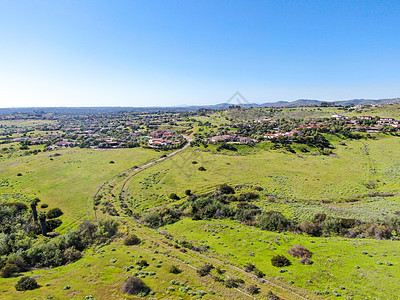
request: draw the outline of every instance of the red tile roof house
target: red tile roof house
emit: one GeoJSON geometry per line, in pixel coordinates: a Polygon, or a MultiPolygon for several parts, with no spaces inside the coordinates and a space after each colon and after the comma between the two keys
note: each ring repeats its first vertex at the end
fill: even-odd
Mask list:
{"type": "Polygon", "coordinates": [[[238,142],[243,143],[254,143],[255,141],[255,140],[248,137],[244,137],[238,136],[237,139],[238,142]]]}
{"type": "Polygon", "coordinates": [[[157,138],[161,138],[162,137],[166,138],[167,137],[171,137],[173,136],[173,132],[168,130],[157,130],[152,132],[151,131],[150,136],[157,138]]]}
{"type": "Polygon", "coordinates": [[[169,140],[157,139],[150,139],[149,141],[149,145],[153,147],[164,146],[170,146],[174,144],[175,143],[169,140]]]}
{"type": "Polygon", "coordinates": [[[256,142],[256,140],[246,137],[239,136],[233,135],[221,135],[219,136],[215,136],[210,138],[204,139],[208,142],[214,143],[221,142],[231,142],[248,143],[252,143],[256,142]]]}
{"type": "Polygon", "coordinates": [[[235,140],[236,136],[230,135],[221,135],[219,136],[215,136],[210,138],[210,141],[213,142],[233,142],[235,140]]]}
{"type": "Polygon", "coordinates": [[[382,118],[376,122],[381,125],[390,124],[394,123],[396,120],[392,118],[382,118]]]}
{"type": "Polygon", "coordinates": [[[301,136],[305,135],[300,131],[294,130],[292,130],[292,131],[284,133],[267,134],[264,135],[265,138],[271,139],[275,138],[279,136],[282,136],[289,137],[289,138],[293,137],[295,133],[296,133],[301,136]]]}
{"type": "Polygon", "coordinates": [[[333,118],[334,118],[338,120],[344,119],[348,119],[349,117],[341,115],[340,115],[335,114],[330,117],[333,118]]]}

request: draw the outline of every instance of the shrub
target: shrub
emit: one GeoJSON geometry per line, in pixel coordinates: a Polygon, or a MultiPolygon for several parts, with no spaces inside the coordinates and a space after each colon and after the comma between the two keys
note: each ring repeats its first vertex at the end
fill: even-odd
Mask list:
{"type": "Polygon", "coordinates": [[[141,260],[136,263],[136,264],[142,267],[146,267],[149,266],[148,262],[145,260],[141,260]]]}
{"type": "Polygon", "coordinates": [[[237,288],[238,286],[238,285],[237,281],[233,278],[230,278],[225,281],[225,286],[229,288],[237,288]]]}
{"type": "Polygon", "coordinates": [[[225,183],[226,184],[221,184],[218,189],[220,193],[225,194],[234,194],[235,192],[234,188],[225,183]]]}
{"type": "Polygon", "coordinates": [[[202,166],[197,169],[200,171],[207,171],[205,170],[207,169],[202,166]]]}
{"type": "Polygon", "coordinates": [[[52,231],[60,226],[61,226],[62,222],[62,220],[58,219],[48,219],[50,220],[46,220],[46,226],[48,231],[52,231]]]}
{"type": "Polygon", "coordinates": [[[17,176],[22,176],[22,173],[18,173],[17,176]]]}
{"type": "Polygon", "coordinates": [[[205,264],[204,266],[200,267],[197,271],[197,272],[201,277],[205,276],[209,274],[213,268],[214,267],[210,264],[205,264]]]}
{"type": "Polygon", "coordinates": [[[282,213],[275,211],[270,211],[258,217],[258,226],[262,229],[272,231],[283,231],[287,229],[290,225],[290,220],[285,217],[282,213]]]}
{"type": "Polygon", "coordinates": [[[125,293],[130,295],[134,295],[142,297],[148,295],[151,290],[150,289],[140,278],[136,277],[128,277],[128,278],[123,284],[121,288],[121,291],[125,293]]]}
{"type": "Polygon", "coordinates": [[[111,160],[109,163],[112,164],[116,163],[115,162],[111,160]]]}
{"type": "Polygon", "coordinates": [[[301,258],[305,257],[307,258],[311,258],[313,253],[304,247],[305,246],[299,245],[297,245],[291,248],[287,251],[292,257],[301,258]]]}
{"type": "Polygon", "coordinates": [[[276,267],[282,267],[291,265],[291,263],[289,259],[282,255],[276,255],[271,258],[271,264],[276,267]]]}
{"type": "Polygon", "coordinates": [[[182,271],[178,266],[174,265],[172,265],[169,269],[169,273],[176,274],[178,274],[182,272],[182,271]]]}
{"type": "Polygon", "coordinates": [[[46,215],[47,219],[53,219],[61,216],[63,213],[60,208],[53,208],[49,210],[46,215]]]}
{"type": "Polygon", "coordinates": [[[255,276],[257,276],[259,278],[263,278],[265,275],[266,274],[256,268],[253,272],[255,276]]]}
{"type": "Polygon", "coordinates": [[[280,300],[280,298],[271,291],[270,290],[267,294],[267,299],[270,300],[280,300]]]}
{"type": "Polygon", "coordinates": [[[6,263],[14,265],[19,269],[18,272],[23,271],[27,271],[29,268],[28,264],[25,261],[22,257],[18,256],[14,257],[12,257],[8,259],[6,263]]]}
{"type": "Polygon", "coordinates": [[[306,257],[303,257],[300,261],[301,264],[306,265],[311,265],[313,263],[310,258],[306,257]]]}
{"type": "Polygon", "coordinates": [[[175,193],[171,193],[169,196],[169,198],[175,200],[179,200],[180,199],[178,195],[175,193]]]}
{"type": "Polygon", "coordinates": [[[7,263],[0,271],[0,277],[4,278],[8,278],[12,276],[16,273],[19,272],[19,269],[15,264],[11,264],[7,263]]]}
{"type": "Polygon", "coordinates": [[[15,288],[17,291],[21,291],[32,290],[38,288],[39,288],[39,286],[34,278],[32,278],[28,276],[24,276],[19,280],[15,286],[15,288]]]}
{"type": "Polygon", "coordinates": [[[192,190],[188,189],[186,190],[185,191],[185,195],[190,196],[191,195],[191,191],[192,190]]]}
{"type": "Polygon", "coordinates": [[[141,241],[135,234],[131,234],[127,236],[124,241],[124,245],[128,246],[133,245],[137,245],[141,243],[141,241]]]}
{"type": "Polygon", "coordinates": [[[304,222],[300,224],[300,230],[305,233],[309,235],[314,236],[316,237],[321,235],[321,226],[315,223],[305,222],[304,222]]]}
{"type": "Polygon", "coordinates": [[[143,223],[148,226],[154,228],[162,226],[167,224],[171,224],[179,220],[180,217],[177,211],[168,207],[165,206],[154,210],[152,210],[144,214],[143,215],[141,219],[143,223]]]}
{"type": "Polygon", "coordinates": [[[254,285],[249,285],[251,286],[246,287],[246,291],[250,294],[252,295],[257,294],[260,292],[260,288],[254,285]]]}
{"type": "Polygon", "coordinates": [[[48,207],[48,204],[41,204],[41,208],[45,209],[46,208],[48,207]]]}
{"type": "Polygon", "coordinates": [[[366,234],[369,236],[379,240],[388,239],[391,237],[391,231],[389,227],[384,225],[379,225],[373,224],[368,228],[366,230],[366,234]]]}
{"type": "Polygon", "coordinates": [[[259,195],[253,192],[245,192],[247,193],[243,193],[240,195],[238,200],[241,201],[246,201],[256,199],[260,196],[259,195]]]}
{"type": "Polygon", "coordinates": [[[323,222],[326,218],[326,214],[322,213],[317,213],[319,214],[315,214],[313,220],[314,223],[319,223],[323,222]]]}
{"type": "Polygon", "coordinates": [[[101,242],[105,242],[113,237],[117,234],[119,225],[117,221],[115,220],[109,219],[105,219],[103,220],[99,220],[98,231],[98,241],[101,242]]]}
{"type": "Polygon", "coordinates": [[[63,255],[64,260],[66,263],[70,263],[78,260],[82,257],[82,253],[73,246],[64,250],[63,255]]]}
{"type": "Polygon", "coordinates": [[[252,272],[255,268],[256,267],[252,264],[249,263],[244,266],[244,270],[247,272],[252,272]]]}

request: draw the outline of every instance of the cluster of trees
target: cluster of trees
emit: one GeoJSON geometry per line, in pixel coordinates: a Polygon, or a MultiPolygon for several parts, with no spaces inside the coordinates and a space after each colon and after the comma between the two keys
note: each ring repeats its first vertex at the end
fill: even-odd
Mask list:
{"type": "Polygon", "coordinates": [[[222,219],[227,218],[238,221],[250,226],[255,226],[261,229],[266,230],[280,232],[288,231],[307,234],[313,236],[320,236],[339,235],[351,238],[360,237],[369,237],[377,239],[395,239],[400,233],[400,214],[384,222],[378,223],[372,222],[366,223],[359,220],[334,217],[329,217],[324,214],[315,214],[313,220],[299,223],[285,216],[281,212],[275,211],[263,211],[256,205],[249,201],[256,199],[259,195],[254,192],[245,192],[236,197],[234,188],[224,183],[217,189],[209,194],[201,195],[190,194],[187,201],[173,208],[165,207],[154,209],[144,214],[141,219],[144,224],[151,227],[158,227],[178,221],[181,216],[191,217],[195,220],[208,219],[222,219]]]}
{"type": "Polygon", "coordinates": [[[61,220],[55,219],[63,213],[59,208],[54,208],[45,213],[38,213],[36,209],[37,201],[31,203],[31,212],[28,211],[28,207],[22,203],[9,203],[0,205],[0,276],[5,277],[10,277],[17,273],[26,271],[33,267],[53,267],[63,265],[78,260],[82,255],[82,251],[95,243],[103,243],[107,242],[117,234],[118,225],[115,221],[109,220],[102,220],[95,224],[84,220],[76,230],[67,232],[63,235],[50,235],[53,237],[48,237],[47,232],[52,230],[61,224],[61,220]],[[40,234],[47,236],[43,239],[39,239],[40,234]]]}

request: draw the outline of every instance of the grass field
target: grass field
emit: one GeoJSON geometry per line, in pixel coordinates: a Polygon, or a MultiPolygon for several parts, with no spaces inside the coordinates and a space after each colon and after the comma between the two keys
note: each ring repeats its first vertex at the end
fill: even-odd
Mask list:
{"type": "Polygon", "coordinates": [[[306,289],[312,292],[330,292],[323,298],[336,298],[334,291],[338,292],[345,299],[397,299],[400,282],[400,259],[398,251],[398,242],[356,239],[347,239],[339,237],[323,238],[308,237],[302,235],[273,233],[245,226],[233,221],[226,220],[196,221],[185,219],[161,229],[170,233],[177,239],[183,239],[210,246],[210,252],[224,260],[228,260],[236,263],[238,267],[242,267],[247,263],[251,263],[267,274],[267,278],[278,279],[278,281],[288,282],[297,287],[306,289]],[[298,258],[293,258],[286,253],[289,248],[300,243],[314,253],[312,259],[315,262],[311,265],[301,265],[298,258]],[[271,265],[271,257],[277,254],[284,255],[292,260],[292,265],[284,268],[278,268],[271,265]],[[394,265],[388,267],[388,262],[394,265]]]}
{"type": "Polygon", "coordinates": [[[46,203],[51,207],[60,207],[65,214],[63,218],[64,223],[61,229],[68,226],[78,220],[94,218],[92,199],[98,188],[105,182],[129,168],[146,163],[160,157],[160,153],[153,150],[140,148],[112,150],[93,150],[73,148],[69,149],[41,153],[37,155],[25,156],[15,156],[0,160],[1,183],[0,188],[0,201],[28,200],[28,198],[39,197],[42,203],[46,203]],[[57,152],[61,156],[54,156],[57,152]],[[19,172],[23,176],[17,176],[19,172]]]}
{"type": "Polygon", "coordinates": [[[260,150],[248,155],[229,155],[225,153],[211,153],[192,148],[186,150],[160,165],[156,165],[149,170],[145,170],[133,178],[129,186],[130,193],[133,198],[134,206],[140,209],[161,204],[170,193],[176,193],[180,196],[184,196],[184,190],[191,189],[195,194],[210,191],[221,183],[258,185],[264,188],[263,195],[268,196],[273,196],[280,200],[304,203],[313,202],[322,203],[323,199],[332,202],[358,201],[359,197],[367,196],[372,192],[388,192],[399,193],[399,188],[397,179],[400,174],[400,153],[396,150],[399,146],[400,139],[393,137],[376,140],[347,141],[346,146],[336,145],[334,157],[308,154],[288,154],[278,150],[272,151],[260,150]],[[375,184],[373,189],[367,188],[369,181],[375,184]],[[205,167],[207,171],[198,171],[199,166],[205,167]]]}
{"type": "MultiPolygon", "coordinates": [[[[73,298],[82,299],[86,296],[92,295],[96,299],[138,299],[138,297],[128,296],[120,291],[122,284],[127,277],[137,272],[141,274],[145,272],[150,274],[141,276],[154,293],[154,297],[192,299],[187,293],[179,291],[180,287],[170,283],[171,280],[179,281],[190,287],[192,292],[203,291],[207,292],[207,299],[221,299],[221,295],[212,295],[208,292],[218,292],[210,278],[202,278],[196,274],[196,271],[181,262],[172,260],[164,255],[151,253],[140,247],[134,247],[124,246],[119,243],[114,243],[95,251],[90,251],[80,260],[72,264],[48,270],[39,270],[30,272],[26,275],[35,276],[41,288],[36,290],[24,292],[17,292],[14,287],[18,278],[0,279],[0,299],[45,299],[49,296],[53,297],[48,299],[68,299],[73,298]],[[139,271],[134,262],[145,259],[151,265],[139,271]],[[172,274],[167,271],[172,264],[179,266],[184,271],[180,274],[172,274]],[[173,287],[175,291],[168,290],[168,287],[173,287]],[[70,285],[70,289],[64,288],[70,285]]],[[[225,295],[230,293],[226,288],[225,295]]],[[[229,296],[234,297],[234,292],[229,296]]],[[[152,297],[150,294],[147,298],[152,297]]]]}

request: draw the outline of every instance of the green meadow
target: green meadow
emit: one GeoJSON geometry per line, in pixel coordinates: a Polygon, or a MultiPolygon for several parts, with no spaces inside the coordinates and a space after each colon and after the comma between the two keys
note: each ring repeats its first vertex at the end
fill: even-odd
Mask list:
{"type": "Polygon", "coordinates": [[[63,227],[70,226],[80,220],[94,218],[93,197],[98,189],[106,182],[115,176],[136,165],[142,165],[157,158],[162,154],[153,150],[139,148],[111,150],[95,150],[74,148],[40,153],[36,155],[22,156],[13,155],[9,158],[0,159],[0,172],[1,176],[0,201],[25,201],[32,198],[37,197],[41,200],[40,204],[46,203],[51,207],[60,207],[64,213],[63,220],[63,227]],[[23,176],[18,176],[19,172],[23,176]]]}
{"type": "MultiPolygon", "coordinates": [[[[338,237],[318,238],[288,233],[284,234],[265,231],[252,227],[248,227],[233,221],[224,220],[195,221],[188,219],[184,219],[172,225],[168,225],[161,229],[170,233],[177,239],[183,239],[209,246],[210,255],[233,263],[242,269],[247,262],[253,264],[266,274],[266,278],[282,284],[288,283],[292,286],[310,291],[316,296],[319,292],[324,292],[324,298],[337,298],[336,292],[341,295],[341,299],[397,299],[400,282],[400,255],[397,241],[380,241],[368,239],[349,239],[338,237]],[[313,253],[312,259],[313,265],[301,265],[298,258],[292,258],[286,251],[297,244],[303,245],[313,253]],[[281,254],[291,259],[292,265],[282,268],[278,268],[271,265],[271,257],[277,254],[281,254]]],[[[306,297],[314,298],[310,294],[306,297]]]]}
{"type": "MultiPolygon", "coordinates": [[[[350,202],[366,203],[379,198],[369,196],[387,193],[399,194],[398,178],[400,171],[400,152],[397,151],[400,141],[397,137],[388,137],[375,140],[346,141],[345,146],[335,142],[334,155],[329,156],[298,153],[287,153],[282,150],[257,149],[250,153],[245,155],[231,151],[225,151],[220,153],[200,148],[189,148],[166,161],[142,172],[133,177],[129,184],[128,190],[131,196],[134,208],[143,209],[164,203],[170,193],[176,193],[183,198],[185,189],[189,189],[194,193],[202,193],[210,191],[222,183],[228,183],[234,185],[244,184],[263,187],[264,199],[276,199],[277,201],[296,205],[309,204],[336,203],[339,208],[341,203],[350,202]],[[204,167],[206,171],[198,171],[200,166],[204,167]],[[367,184],[373,183],[373,188],[367,184]]],[[[388,203],[398,203],[398,198],[386,197],[388,203]]],[[[272,205],[270,201],[264,205],[272,205]]]]}

